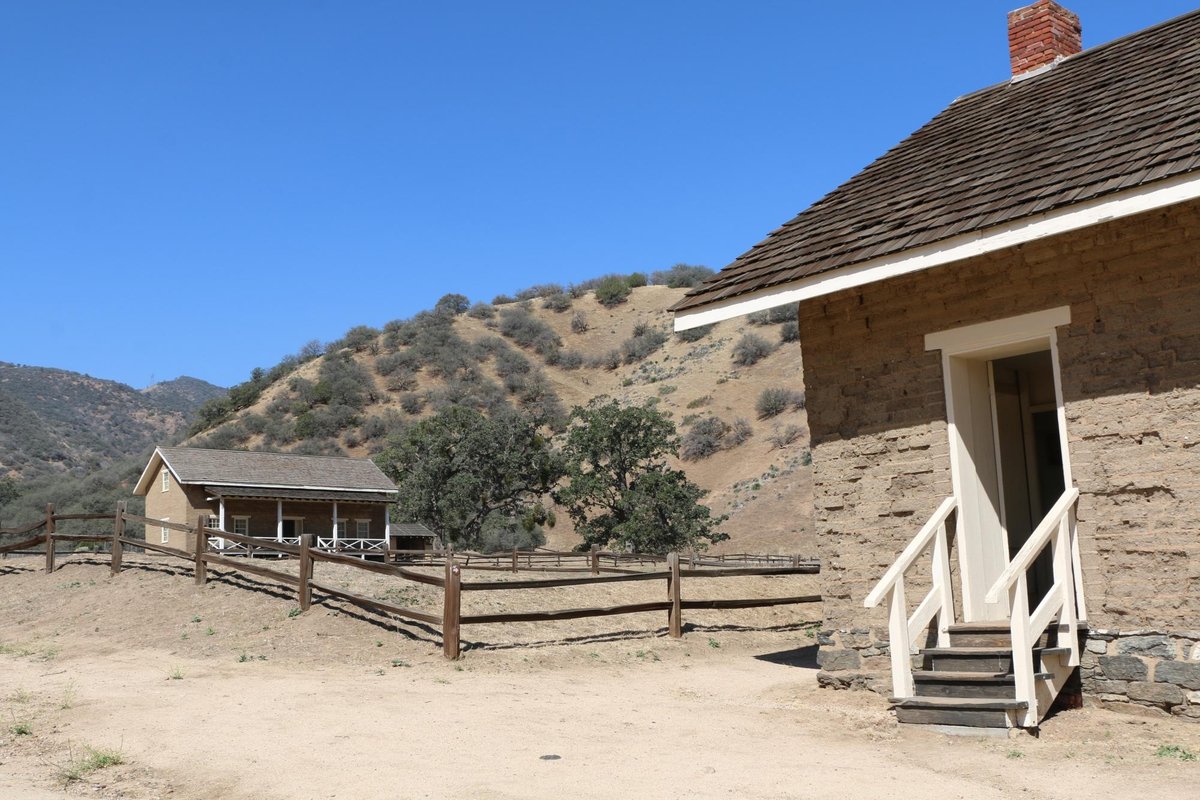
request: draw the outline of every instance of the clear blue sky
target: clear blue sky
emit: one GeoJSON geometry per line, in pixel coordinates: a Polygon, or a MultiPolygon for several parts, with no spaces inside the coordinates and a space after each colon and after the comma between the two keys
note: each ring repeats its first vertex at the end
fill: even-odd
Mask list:
{"type": "MultiPolygon", "coordinates": [[[[452,290],[482,300],[540,282],[570,283],[608,272],[661,269],[679,261],[720,267],[905,136],[956,97],[1008,77],[1004,14],[1021,1],[917,2],[561,2],[304,2],[27,2],[3,0],[0,4],[0,360],[72,369],[141,386],[185,373],[230,386],[312,339],[332,340],[353,326],[406,318],[452,290]]],[[[1087,47],[1192,10],[1194,1],[1066,0],[1082,19],[1087,47]]]]}

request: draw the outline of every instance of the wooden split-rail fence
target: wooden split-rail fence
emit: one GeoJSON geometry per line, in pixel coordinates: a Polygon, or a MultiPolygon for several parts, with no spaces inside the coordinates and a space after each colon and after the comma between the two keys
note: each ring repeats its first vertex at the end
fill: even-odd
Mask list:
{"type": "Polygon", "coordinates": [[[297,545],[206,527],[207,515],[200,515],[194,526],[130,514],[122,501],[114,514],[56,514],[51,504],[42,520],[25,526],[0,530],[0,535],[27,535],[25,539],[0,546],[0,555],[44,546],[46,573],[54,572],[58,542],[108,544],[111,553],[111,575],[121,573],[124,550],[130,547],[191,562],[196,585],[205,585],[210,567],[218,566],[272,580],[296,589],[301,612],[307,611],[314,601],[314,592],[387,615],[441,627],[444,657],[457,660],[461,651],[461,626],[470,625],[549,621],[650,612],[667,612],[669,636],[679,639],[683,632],[683,610],[729,610],[821,602],[821,595],[734,599],[683,599],[681,587],[683,578],[726,578],[750,576],[814,575],[820,571],[818,561],[789,556],[734,555],[730,556],[658,555],[599,551],[566,553],[540,550],[493,554],[446,551],[392,551],[382,563],[314,547],[314,534],[304,534],[297,545]],[[666,580],[666,600],[599,607],[570,608],[544,611],[462,614],[463,592],[511,591],[657,580],[666,580]],[[314,580],[315,562],[333,563],[443,589],[442,614],[438,615],[366,597],[314,580]],[[190,552],[126,535],[127,523],[152,525],[190,534],[194,545],[190,552]],[[298,560],[298,574],[289,573],[246,557],[232,557],[211,550],[210,537],[245,545],[249,556],[260,550],[277,557],[298,560]],[[586,576],[497,581],[463,581],[464,569],[488,571],[588,572],[586,576]],[[59,534],[56,523],[69,520],[84,521],[112,520],[112,533],[59,534]],[[441,575],[419,571],[418,566],[444,568],[441,575]]]}

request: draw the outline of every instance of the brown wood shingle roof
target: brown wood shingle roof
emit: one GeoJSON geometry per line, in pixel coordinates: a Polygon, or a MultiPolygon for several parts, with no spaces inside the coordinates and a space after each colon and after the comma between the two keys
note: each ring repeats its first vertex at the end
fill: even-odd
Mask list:
{"type": "Polygon", "coordinates": [[[672,310],[685,311],[914,248],[1200,169],[1200,14],[1199,10],[1084,52],[1039,75],[990,87],[959,99],[853,178],[779,228],[708,281],[688,293],[672,310]]]}
{"type": "Polygon", "coordinates": [[[179,447],[160,447],[157,451],[167,463],[179,482],[186,484],[253,487],[267,487],[384,492],[397,492],[396,487],[371,460],[351,458],[179,447]]]}

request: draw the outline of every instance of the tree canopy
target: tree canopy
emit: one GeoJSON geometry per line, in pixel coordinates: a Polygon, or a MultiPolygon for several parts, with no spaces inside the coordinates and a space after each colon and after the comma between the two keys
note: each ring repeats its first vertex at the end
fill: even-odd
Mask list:
{"type": "Polygon", "coordinates": [[[485,524],[494,514],[506,520],[517,520],[528,531],[539,525],[554,525],[553,513],[541,502],[562,475],[561,462],[530,416],[514,412],[499,413],[489,417],[471,408],[451,405],[408,429],[375,459],[379,465],[396,483],[399,490],[398,510],[402,518],[422,522],[455,546],[476,547],[481,543],[485,524]]]}
{"type": "Polygon", "coordinates": [[[586,406],[573,409],[563,451],[567,483],[555,491],[555,500],[565,507],[586,545],[617,545],[643,552],[701,549],[728,536],[715,530],[726,517],[713,517],[709,508],[699,502],[706,493],[682,472],[669,466],[667,458],[676,455],[679,443],[673,423],[650,404],[624,406],[616,401],[598,397],[586,406]]]}

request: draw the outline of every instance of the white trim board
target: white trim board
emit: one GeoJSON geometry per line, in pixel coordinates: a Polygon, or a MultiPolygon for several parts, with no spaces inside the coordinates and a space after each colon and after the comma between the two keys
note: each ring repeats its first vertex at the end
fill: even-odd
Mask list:
{"type": "Polygon", "coordinates": [[[801,301],[919,271],[1121,218],[1200,198],[1200,174],[1190,173],[1092,200],[915,248],[732,298],[676,313],[673,329],[678,332],[801,301]]]}
{"type": "Polygon", "coordinates": [[[1054,308],[932,333],[925,335],[925,351],[940,350],[949,355],[985,350],[1047,339],[1056,327],[1069,324],[1071,320],[1070,306],[1062,306],[1054,308]]]}

